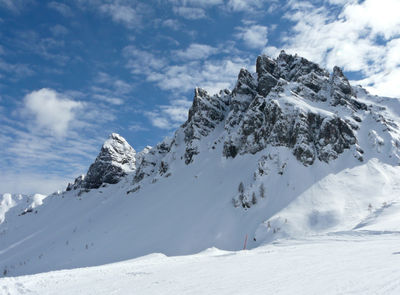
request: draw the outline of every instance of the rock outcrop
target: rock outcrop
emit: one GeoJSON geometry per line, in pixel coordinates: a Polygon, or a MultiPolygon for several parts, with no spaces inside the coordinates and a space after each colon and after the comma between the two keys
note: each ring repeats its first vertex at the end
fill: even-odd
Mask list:
{"type": "Polygon", "coordinates": [[[136,163],[136,152],[127,142],[123,137],[113,132],[103,145],[95,161],[89,168],[86,175],[78,177],[73,184],[68,185],[67,190],[82,188],[87,189],[99,188],[103,184],[114,184],[119,182],[119,180],[130,172],[134,171],[136,168],[135,161],[136,163]]]}

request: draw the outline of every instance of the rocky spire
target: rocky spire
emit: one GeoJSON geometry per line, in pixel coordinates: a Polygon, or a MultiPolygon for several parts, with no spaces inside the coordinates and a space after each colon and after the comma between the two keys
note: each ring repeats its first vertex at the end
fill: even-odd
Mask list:
{"type": "Polygon", "coordinates": [[[88,189],[97,188],[106,183],[113,184],[119,182],[119,180],[129,172],[136,170],[135,159],[136,152],[123,137],[116,133],[112,133],[103,145],[94,163],[88,169],[86,176],[81,176],[76,179],[74,184],[68,186],[67,190],[82,188],[88,189]]]}

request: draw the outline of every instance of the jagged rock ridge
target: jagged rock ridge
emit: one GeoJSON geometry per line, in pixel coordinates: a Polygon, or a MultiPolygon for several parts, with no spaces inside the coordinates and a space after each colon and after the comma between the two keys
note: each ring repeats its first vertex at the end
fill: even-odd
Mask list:
{"type": "MultiPolygon", "coordinates": [[[[337,158],[346,150],[352,150],[354,157],[363,162],[364,151],[356,134],[366,113],[370,114],[389,129],[397,130],[394,122],[387,119],[375,108],[370,107],[357,97],[357,91],[366,91],[361,88],[352,87],[340,68],[334,67],[332,74],[318,65],[300,56],[286,54],[283,50],[275,60],[263,54],[257,58],[256,73],[252,74],[244,68],[240,71],[236,85],[232,91],[225,89],[212,96],[200,88],[196,88],[192,105],[189,112],[187,121],[177,130],[173,138],[164,141],[153,148],[148,147],[138,155],[120,136],[113,135],[105,145],[96,160],[89,169],[86,176],[77,178],[74,184],[69,185],[69,189],[84,188],[97,188],[103,183],[116,183],[127,173],[134,173],[133,182],[138,183],[148,176],[155,175],[168,175],[168,168],[172,161],[181,159],[188,165],[194,161],[210,135],[214,134],[214,142],[207,142],[208,148],[214,149],[221,144],[222,157],[231,158],[244,154],[255,154],[269,147],[285,147],[290,149],[295,157],[305,166],[312,165],[316,160],[328,163],[337,158]]],[[[391,133],[394,157],[399,159],[398,150],[399,143],[396,131],[391,133]]]]}

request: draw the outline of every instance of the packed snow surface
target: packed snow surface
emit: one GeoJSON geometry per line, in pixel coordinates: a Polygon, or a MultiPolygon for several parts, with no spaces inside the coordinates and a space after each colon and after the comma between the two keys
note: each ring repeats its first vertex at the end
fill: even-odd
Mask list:
{"type": "Polygon", "coordinates": [[[352,233],[348,232],[329,236],[322,236],[299,240],[283,240],[251,250],[231,252],[211,248],[201,253],[187,256],[168,257],[162,254],[153,254],[132,260],[95,267],[56,271],[33,275],[0,279],[0,293],[5,295],[24,294],[57,295],[70,294],[104,295],[113,294],[192,294],[313,294],[400,294],[400,233],[375,235],[371,233],[352,233]]]}

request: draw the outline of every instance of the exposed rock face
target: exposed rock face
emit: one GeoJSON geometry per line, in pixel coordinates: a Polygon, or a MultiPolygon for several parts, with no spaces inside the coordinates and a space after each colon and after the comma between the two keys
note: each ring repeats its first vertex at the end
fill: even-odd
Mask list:
{"type": "MultiPolygon", "coordinates": [[[[293,102],[293,99],[319,103],[328,102],[331,107],[339,106],[346,107],[349,112],[356,112],[360,110],[367,110],[367,106],[357,100],[347,79],[339,68],[335,67],[332,74],[321,68],[316,64],[296,55],[290,55],[282,51],[276,60],[264,55],[257,57],[256,76],[244,69],[240,71],[236,85],[231,93],[225,91],[224,95],[210,97],[204,90],[196,89],[193,105],[190,111],[188,120],[184,125],[186,147],[185,160],[186,164],[191,163],[198,152],[198,143],[201,137],[205,137],[220,124],[224,125],[224,135],[223,156],[234,158],[237,154],[256,153],[271,145],[291,148],[295,157],[305,165],[312,165],[316,159],[326,162],[336,158],[347,149],[354,146],[357,151],[362,152],[358,145],[355,131],[358,127],[357,116],[350,120],[342,118],[333,112],[318,112],[293,102]]],[[[358,154],[360,160],[363,158],[358,154]]]]}
{"type": "Polygon", "coordinates": [[[86,175],[78,177],[73,184],[68,185],[67,190],[80,188],[89,189],[98,188],[104,183],[112,184],[116,183],[129,172],[133,172],[136,168],[135,164],[136,160],[135,158],[136,152],[127,142],[123,137],[116,133],[112,133],[102,146],[101,150],[94,163],[89,168],[86,175]]]}
{"type": "Polygon", "coordinates": [[[200,138],[208,135],[220,122],[224,120],[228,102],[227,98],[230,93],[229,90],[221,91],[219,95],[211,97],[206,91],[200,88],[196,88],[192,106],[189,111],[188,119],[182,127],[184,130],[184,139],[186,144],[185,163],[188,164],[192,162],[193,158],[198,152],[196,141],[200,140],[200,138]]]}
{"type": "Polygon", "coordinates": [[[164,157],[170,153],[172,143],[169,139],[165,139],[164,141],[158,144],[155,148],[147,147],[141,152],[138,155],[137,160],[138,158],[137,168],[135,173],[134,182],[139,182],[144,178],[159,172],[160,176],[166,173],[168,169],[168,163],[162,160],[164,157]]]}
{"type": "Polygon", "coordinates": [[[239,153],[251,153],[253,154],[262,150],[268,145],[277,146],[284,146],[293,149],[293,153],[299,161],[306,165],[312,164],[316,158],[322,161],[329,162],[329,160],[337,158],[339,154],[357,143],[357,139],[350,125],[342,119],[338,117],[324,117],[323,115],[301,110],[294,108],[289,111],[281,108],[277,100],[272,100],[266,101],[260,96],[249,108],[234,133],[228,126],[228,136],[224,143],[224,155],[227,157],[234,157],[239,153]]]}
{"type": "MultiPolygon", "coordinates": [[[[275,60],[263,54],[257,58],[256,73],[251,73],[245,69],[241,69],[233,91],[224,90],[212,96],[199,87],[195,89],[193,101],[187,120],[175,133],[174,138],[165,140],[153,148],[147,147],[141,152],[137,154],[121,136],[114,134],[104,144],[96,160],[90,167],[86,176],[78,177],[73,184],[68,185],[68,190],[80,188],[86,189],[97,188],[104,183],[116,183],[128,173],[132,173],[135,185],[150,176],[150,181],[155,182],[161,177],[169,177],[173,161],[182,159],[187,166],[193,163],[201,152],[211,148],[222,152],[221,157],[234,158],[239,155],[259,153],[271,147],[285,147],[305,166],[311,165],[318,161],[328,163],[338,157],[348,149],[357,160],[363,161],[364,152],[357,137],[357,133],[362,126],[363,120],[367,117],[380,123],[385,131],[390,132],[385,139],[371,131],[369,137],[379,153],[385,141],[391,143],[393,158],[400,158],[400,140],[396,137],[398,133],[398,126],[384,114],[385,110],[377,106],[367,105],[356,97],[364,97],[368,94],[360,87],[352,87],[340,68],[334,67],[332,74],[316,64],[296,55],[288,55],[283,50],[275,60]]],[[[286,165],[278,165],[283,174],[286,165]]],[[[265,152],[261,157],[267,157],[265,152]]],[[[135,189],[141,189],[139,184],[135,189]]]]}
{"type": "Polygon", "coordinates": [[[84,187],[89,189],[100,187],[103,183],[107,183],[111,184],[119,182],[120,178],[126,175],[126,173],[135,169],[135,151],[127,142],[123,137],[116,133],[112,133],[107,141],[103,145],[100,152],[95,161],[90,167],[84,180],[84,187]]]}
{"type": "Polygon", "coordinates": [[[74,180],[74,183],[70,183],[68,184],[66,189],[67,191],[74,190],[81,188],[83,186],[85,175],[82,175],[78,177],[74,180]]]}

